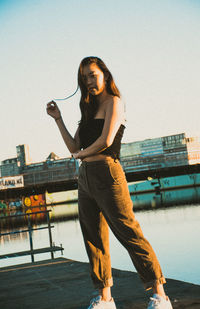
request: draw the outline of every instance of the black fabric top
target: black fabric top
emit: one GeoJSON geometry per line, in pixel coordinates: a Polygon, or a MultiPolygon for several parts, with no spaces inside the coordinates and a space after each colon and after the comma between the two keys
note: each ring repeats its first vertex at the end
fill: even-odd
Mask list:
{"type": "MultiPolygon", "coordinates": [[[[93,144],[102,133],[103,128],[104,124],[104,119],[91,119],[85,124],[80,127],[79,134],[80,141],[81,145],[81,149],[84,149],[93,144]]],[[[99,153],[109,155],[115,159],[116,157],[118,160],[120,155],[121,141],[124,132],[125,126],[121,124],[117,132],[113,142],[112,145],[107,148],[101,152],[99,153]]]]}

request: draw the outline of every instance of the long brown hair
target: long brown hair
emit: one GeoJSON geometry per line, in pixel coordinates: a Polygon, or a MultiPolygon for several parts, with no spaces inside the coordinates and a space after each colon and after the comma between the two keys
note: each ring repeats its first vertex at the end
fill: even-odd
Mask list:
{"type": "Polygon", "coordinates": [[[83,59],[80,64],[78,72],[78,84],[80,88],[81,92],[80,104],[81,116],[80,125],[82,125],[88,121],[90,119],[94,118],[97,112],[98,108],[98,104],[96,98],[89,93],[83,79],[83,68],[87,65],[94,63],[95,63],[104,74],[104,78],[106,75],[106,90],[108,94],[116,96],[120,98],[120,93],[115,83],[111,73],[108,69],[104,62],[99,58],[97,57],[91,56],[83,59]]]}

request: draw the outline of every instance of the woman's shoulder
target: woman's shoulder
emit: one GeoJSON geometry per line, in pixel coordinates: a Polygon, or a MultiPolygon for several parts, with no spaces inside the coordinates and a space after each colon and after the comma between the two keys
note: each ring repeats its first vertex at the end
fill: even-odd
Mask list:
{"type": "Polygon", "coordinates": [[[121,106],[119,105],[123,106],[124,105],[122,99],[117,96],[110,95],[105,101],[105,104],[114,105],[118,106],[117,105],[121,106]]]}
{"type": "Polygon", "coordinates": [[[125,112],[124,103],[119,97],[115,96],[110,96],[107,101],[105,105],[105,111],[112,114],[114,111],[114,113],[119,115],[121,119],[121,122],[124,123],[125,121],[125,112]]]}
{"type": "Polygon", "coordinates": [[[116,96],[110,96],[105,102],[105,104],[106,108],[111,109],[109,108],[114,109],[112,108],[117,109],[124,110],[124,102],[121,100],[122,99],[116,96]]]}

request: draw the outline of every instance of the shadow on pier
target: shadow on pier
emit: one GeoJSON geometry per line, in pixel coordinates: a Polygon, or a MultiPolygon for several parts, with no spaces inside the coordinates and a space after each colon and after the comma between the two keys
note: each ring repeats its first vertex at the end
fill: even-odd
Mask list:
{"type": "MultiPolygon", "coordinates": [[[[89,267],[88,263],[84,263],[62,258],[14,266],[4,268],[0,268],[0,308],[9,309],[33,309],[37,308],[42,309],[80,309],[87,308],[91,298],[95,296],[92,284],[89,275],[89,267]]],[[[150,294],[144,292],[143,287],[136,273],[132,272],[113,269],[114,285],[112,292],[114,298],[118,309],[138,309],[147,308],[148,299],[150,294]]],[[[168,279],[167,281],[166,290],[171,299],[172,303],[174,309],[178,308],[183,309],[200,308],[200,286],[176,280],[168,279]]]]}

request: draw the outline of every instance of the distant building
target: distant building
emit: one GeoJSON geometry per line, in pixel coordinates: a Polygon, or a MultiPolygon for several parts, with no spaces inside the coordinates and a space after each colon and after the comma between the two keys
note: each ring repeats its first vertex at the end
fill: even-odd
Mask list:
{"type": "Polygon", "coordinates": [[[189,137],[191,138],[186,138],[186,142],[188,154],[188,158],[189,164],[196,164],[200,163],[200,138],[198,137],[189,137]]]}
{"type": "Polygon", "coordinates": [[[193,137],[187,138],[185,132],[180,134],[172,135],[163,137],[144,140],[130,143],[126,143],[122,144],[120,156],[122,165],[125,171],[125,172],[136,171],[140,171],[150,169],[158,169],[166,167],[181,166],[191,164],[196,164],[200,163],[200,141],[198,137],[193,137]]]}
{"type": "Polygon", "coordinates": [[[10,158],[12,159],[7,159],[1,162],[1,167],[0,165],[1,173],[1,177],[3,177],[13,175],[18,175],[19,173],[19,168],[17,160],[17,158],[10,158]]]}
{"type": "MultiPolygon", "coordinates": [[[[72,158],[60,158],[54,153],[52,151],[44,162],[31,163],[29,153],[29,149],[27,145],[16,145],[17,154],[17,158],[7,159],[2,161],[0,166],[1,172],[1,179],[5,188],[5,183],[11,181],[5,177],[16,176],[15,178],[16,182],[18,180],[17,175],[21,175],[23,178],[23,182],[25,186],[40,184],[55,182],[64,181],[76,178],[78,174],[79,165],[78,161],[72,158]]],[[[12,178],[12,182],[14,181],[12,178]]]]}
{"type": "MultiPolygon", "coordinates": [[[[121,148],[120,159],[125,172],[140,171],[151,169],[158,169],[176,166],[184,166],[190,164],[196,164],[200,163],[200,141],[199,137],[186,137],[186,133],[178,134],[128,143],[123,143],[121,148]]],[[[61,179],[67,179],[78,175],[79,164],[78,161],[71,158],[60,158],[54,153],[52,151],[44,162],[31,163],[28,145],[16,145],[17,154],[16,158],[7,159],[1,162],[0,171],[1,169],[1,177],[6,177],[10,176],[23,175],[25,185],[36,183],[44,183],[48,181],[57,181],[61,179]]]]}
{"type": "Polygon", "coordinates": [[[1,177],[9,176],[13,176],[21,174],[23,170],[26,165],[30,164],[30,158],[28,145],[19,145],[17,146],[16,147],[17,153],[17,157],[15,158],[7,159],[1,162],[1,167],[0,165],[1,173],[1,177]]]}
{"type": "Polygon", "coordinates": [[[31,164],[31,162],[29,150],[29,146],[24,144],[22,145],[20,145],[16,146],[17,154],[18,166],[22,168],[22,170],[24,166],[31,164]]]}

